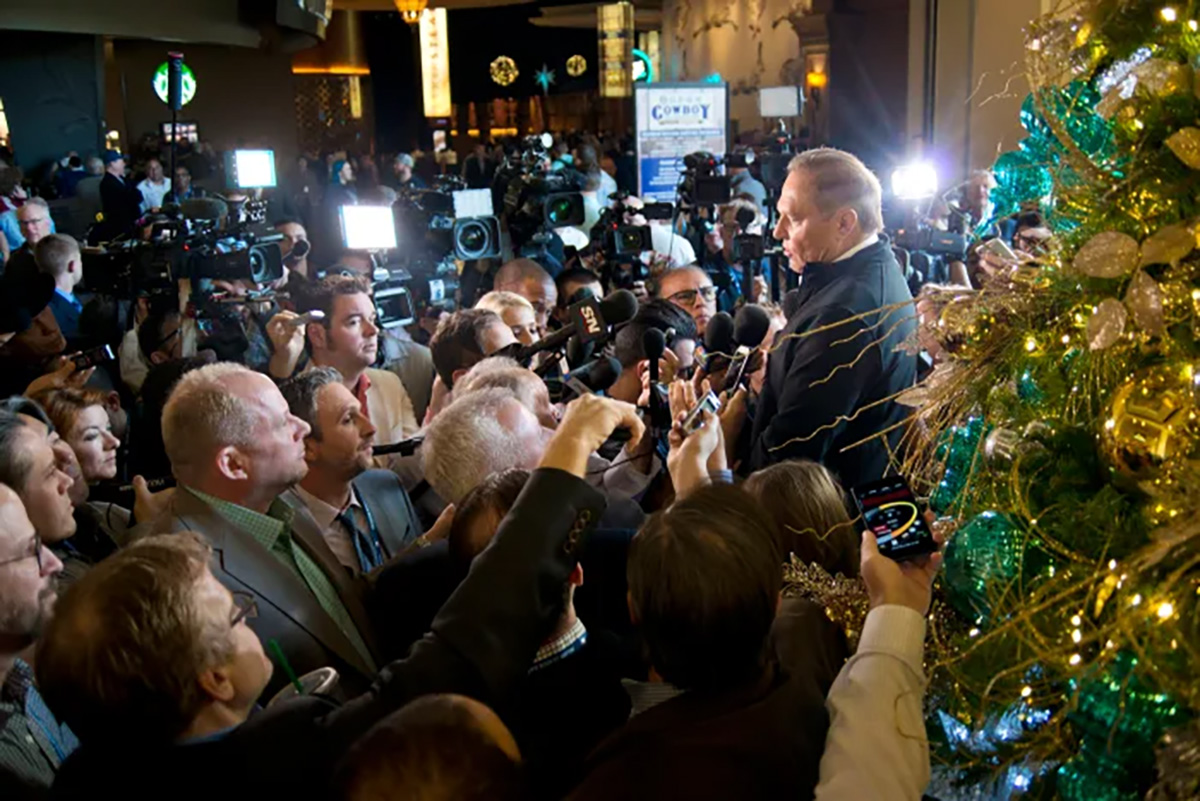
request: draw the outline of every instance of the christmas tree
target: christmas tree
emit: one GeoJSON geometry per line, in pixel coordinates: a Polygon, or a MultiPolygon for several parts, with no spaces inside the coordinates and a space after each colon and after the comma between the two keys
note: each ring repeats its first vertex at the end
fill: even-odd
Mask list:
{"type": "Polygon", "coordinates": [[[929,301],[936,314],[924,329],[950,355],[920,390],[905,468],[909,475],[936,476],[931,505],[961,522],[947,550],[941,602],[931,624],[929,718],[935,766],[946,779],[990,797],[1031,796],[1070,799],[1179,799],[1200,797],[1200,683],[1200,340],[1200,72],[1200,9],[1195,1],[1095,0],[1065,4],[1028,28],[1026,73],[1032,88],[1020,115],[1028,134],[1018,150],[999,158],[994,201],[1000,214],[1039,205],[1056,233],[1053,247],[1035,260],[986,277],[976,292],[934,292],[929,301]]]}
{"type": "Polygon", "coordinates": [[[995,164],[997,214],[1040,207],[1056,234],[1050,249],[1029,262],[984,277],[978,291],[932,290],[922,303],[924,337],[948,355],[908,401],[914,408],[897,468],[929,492],[933,509],[960,521],[949,546],[927,646],[929,737],[939,794],[979,798],[1200,799],[1200,364],[1200,1],[1077,0],[1030,24],[1025,71],[1032,89],[1020,116],[1029,136],[995,164]]]}

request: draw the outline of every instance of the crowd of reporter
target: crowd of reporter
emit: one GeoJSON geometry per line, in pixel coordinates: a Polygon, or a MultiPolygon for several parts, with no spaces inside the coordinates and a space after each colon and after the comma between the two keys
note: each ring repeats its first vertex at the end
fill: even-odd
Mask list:
{"type": "MultiPolygon", "coordinates": [[[[32,262],[8,259],[0,298],[0,550],[0,786],[7,797],[458,799],[625,798],[920,798],[930,775],[921,714],[925,620],[940,556],[896,563],[855,533],[845,491],[885,472],[887,439],[845,452],[865,434],[885,433],[901,412],[881,400],[915,379],[916,362],[887,343],[850,346],[870,326],[860,313],[909,295],[880,230],[878,181],[849,154],[822,150],[797,158],[782,192],[775,235],[802,284],[787,313],[763,299],[767,326],[747,374],[691,432],[681,425],[701,396],[724,385],[729,362],[704,347],[721,302],[709,270],[666,249],[629,319],[614,329],[595,363],[609,359],[604,391],[556,403],[533,348],[572,320],[572,306],[611,291],[584,260],[553,272],[527,257],[507,259],[474,305],[384,329],[373,299],[371,262],[328,241],[312,243],[302,217],[279,218],[286,298],[259,302],[247,282],[225,282],[239,341],[216,348],[178,299],[136,298],[123,309],[126,331],[98,328],[79,242],[51,231],[32,200],[17,208],[32,262]],[[814,602],[783,596],[783,564],[792,556],[864,581],[872,606],[855,650],[814,602]],[[84,366],[75,357],[109,345],[118,358],[84,366]]],[[[744,228],[722,212],[708,256],[729,257],[725,236],[744,228]]],[[[752,188],[725,212],[750,211],[761,226],[760,200],[752,188]]],[[[555,155],[602,168],[588,142],[555,155]]],[[[349,171],[334,161],[330,170],[346,198],[349,171]]]]}

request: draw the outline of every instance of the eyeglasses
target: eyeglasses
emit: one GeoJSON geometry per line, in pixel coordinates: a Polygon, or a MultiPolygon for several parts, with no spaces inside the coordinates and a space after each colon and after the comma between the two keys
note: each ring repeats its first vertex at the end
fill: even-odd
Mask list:
{"type": "Polygon", "coordinates": [[[702,297],[705,301],[713,301],[716,297],[716,290],[715,286],[709,285],[694,289],[685,290],[675,293],[667,298],[668,301],[680,305],[690,305],[694,304],[698,296],[702,297]]]}
{"type": "Polygon", "coordinates": [[[39,574],[42,572],[42,561],[41,557],[42,547],[42,542],[40,536],[35,533],[31,539],[29,547],[20,555],[6,559],[0,561],[0,565],[5,565],[21,561],[31,557],[35,559],[39,574]]]}
{"type": "Polygon", "coordinates": [[[19,226],[30,226],[47,222],[49,218],[43,217],[42,218],[22,219],[18,220],[19,226]]]}
{"type": "Polygon", "coordinates": [[[230,622],[230,629],[234,628],[240,623],[247,619],[257,618],[258,612],[257,600],[253,594],[241,591],[232,591],[233,609],[235,610],[230,622]]]}

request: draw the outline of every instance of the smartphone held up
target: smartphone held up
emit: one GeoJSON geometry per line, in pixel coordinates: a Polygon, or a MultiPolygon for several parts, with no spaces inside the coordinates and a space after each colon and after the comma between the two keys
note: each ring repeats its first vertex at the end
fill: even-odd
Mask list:
{"type": "Polygon", "coordinates": [[[880,553],[896,561],[901,561],[937,551],[938,545],[922,514],[915,497],[906,480],[900,476],[892,476],[852,488],[852,494],[861,514],[864,527],[875,536],[880,553]]]}

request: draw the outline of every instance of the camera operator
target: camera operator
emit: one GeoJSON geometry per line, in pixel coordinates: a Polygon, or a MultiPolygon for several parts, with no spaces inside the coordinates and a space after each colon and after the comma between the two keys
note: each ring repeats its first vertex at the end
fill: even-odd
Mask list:
{"type": "MultiPolygon", "coordinates": [[[[747,195],[752,199],[760,213],[765,214],[767,201],[767,192],[765,186],[752,175],[745,161],[738,164],[729,164],[727,168],[730,176],[730,189],[732,195],[747,195]]],[[[753,152],[748,146],[736,146],[732,153],[752,160],[753,152]]]]}
{"type": "Polygon", "coordinates": [[[392,186],[395,190],[400,191],[423,189],[427,188],[427,183],[413,172],[415,164],[413,157],[407,153],[398,153],[393,160],[392,167],[394,179],[392,186]]]}
{"type": "Polygon", "coordinates": [[[705,251],[704,268],[710,275],[719,276],[721,286],[719,308],[724,311],[731,311],[741,297],[752,303],[766,298],[770,279],[769,260],[756,254],[762,248],[752,248],[756,251],[748,254],[740,252],[741,237],[761,239],[766,218],[762,215],[759,205],[748,197],[734,197],[730,202],[717,208],[717,221],[710,232],[705,235],[705,251]],[[744,262],[748,260],[753,262],[754,279],[750,287],[744,287],[744,262]]]}
{"type": "Polygon", "coordinates": [[[126,169],[125,156],[117,151],[108,149],[104,156],[106,173],[101,182],[100,190],[104,219],[100,227],[102,231],[101,240],[110,240],[132,233],[141,213],[142,193],[125,177],[126,169]]]}

